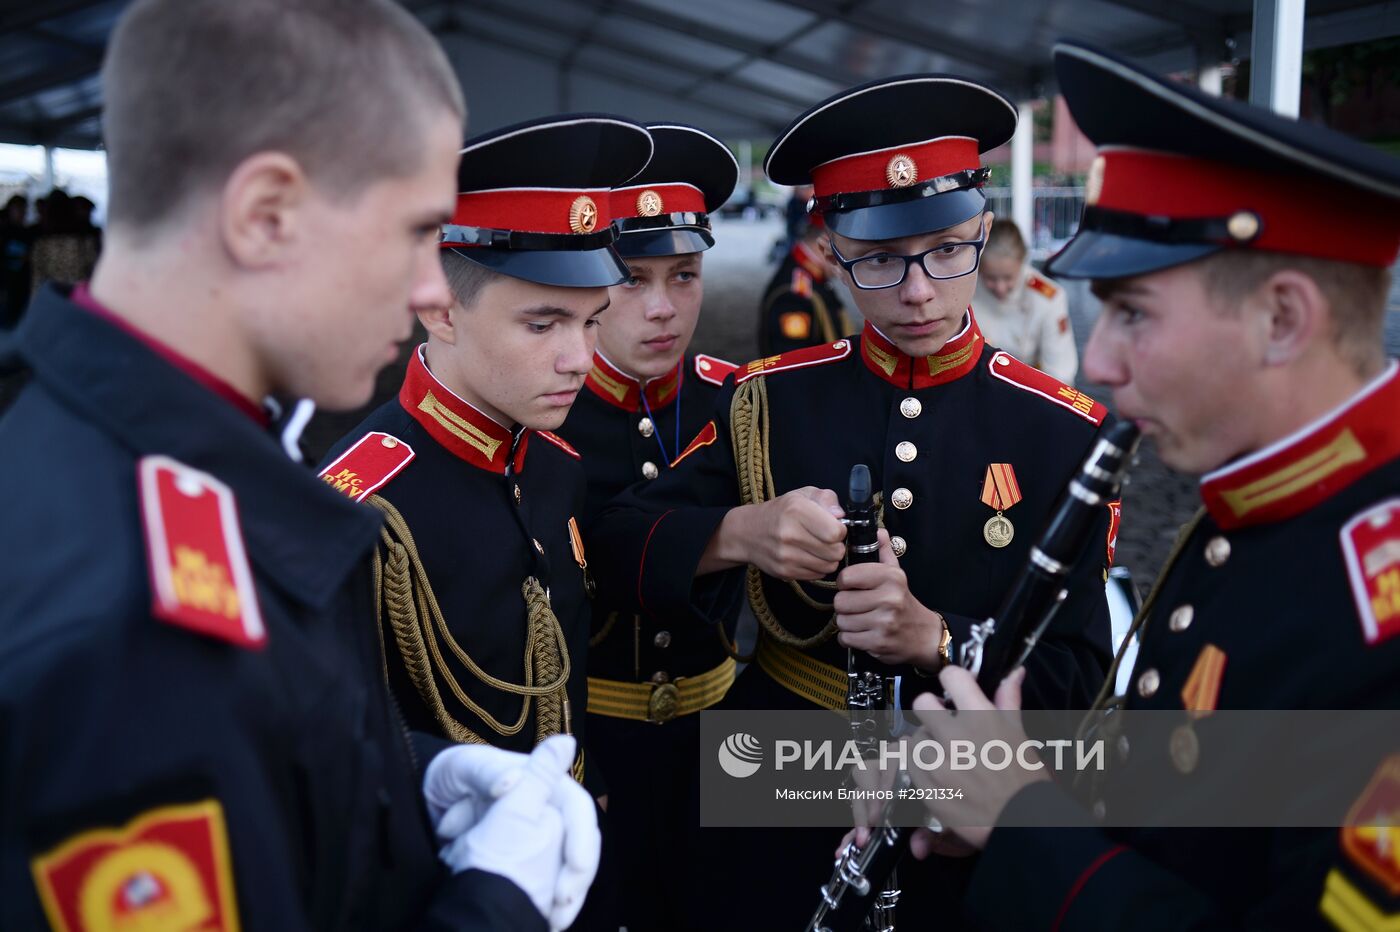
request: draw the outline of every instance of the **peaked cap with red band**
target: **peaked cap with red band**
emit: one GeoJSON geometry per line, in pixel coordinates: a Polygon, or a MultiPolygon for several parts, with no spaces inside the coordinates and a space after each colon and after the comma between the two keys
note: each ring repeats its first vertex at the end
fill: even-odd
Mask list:
{"type": "Polygon", "coordinates": [[[1056,74],[1074,119],[1099,150],[1086,187],[1086,206],[1078,234],[1046,266],[1051,275],[1070,278],[1121,278],[1171,267],[1228,249],[1244,249],[1305,256],[1382,267],[1391,265],[1400,251],[1400,161],[1325,127],[1286,118],[1264,109],[1209,95],[1078,43],[1060,43],[1055,50],[1056,74]]]}
{"type": "Polygon", "coordinates": [[[986,172],[980,165],[980,154],[1008,142],[1018,122],[1015,105],[996,91],[966,79],[934,74],[915,74],[883,79],[843,91],[802,114],[777,138],[764,162],[765,171],[773,182],[789,185],[813,184],[812,214],[820,215],[829,229],[848,238],[871,241],[893,239],[947,229],[974,217],[984,209],[986,172]]]}
{"type": "Polygon", "coordinates": [[[679,255],[704,251],[714,245],[709,216],[731,196],[739,178],[739,164],[730,150],[721,141],[697,128],[676,123],[647,123],[654,145],[653,157],[642,172],[611,193],[611,212],[619,233],[616,247],[622,256],[632,258],[679,255]]]}
{"type": "Polygon", "coordinates": [[[572,287],[600,287],[625,281],[628,273],[613,245],[617,234],[612,224],[611,189],[627,182],[645,167],[652,154],[651,136],[643,126],[621,118],[594,114],[567,114],[519,124],[469,140],[462,151],[458,175],[459,193],[452,222],[443,228],[441,246],[502,274],[543,284],[572,287]]]}

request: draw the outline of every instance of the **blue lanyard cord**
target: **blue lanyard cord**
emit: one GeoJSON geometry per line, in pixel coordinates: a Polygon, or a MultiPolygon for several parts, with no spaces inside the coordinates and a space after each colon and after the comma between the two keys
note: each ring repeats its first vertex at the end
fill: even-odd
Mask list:
{"type": "MultiPolygon", "coordinates": [[[[645,413],[654,425],[654,437],[660,449],[665,466],[669,466],[673,460],[667,453],[662,440],[659,422],[650,409],[646,394],[646,386],[642,385],[640,395],[645,413]]],[[[679,442],[681,435],[681,400],[680,367],[685,363],[683,358],[677,367],[677,385],[674,450],[678,456],[680,451],[679,442]]]]}

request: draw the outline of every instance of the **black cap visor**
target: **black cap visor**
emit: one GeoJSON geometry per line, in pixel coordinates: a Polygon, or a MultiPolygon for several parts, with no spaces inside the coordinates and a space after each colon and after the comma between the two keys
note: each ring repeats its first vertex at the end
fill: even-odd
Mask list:
{"type": "Polygon", "coordinates": [[[1044,272],[1056,278],[1075,279],[1114,279],[1136,276],[1180,265],[1212,254],[1226,247],[1218,243],[1162,243],[1092,230],[1081,230],[1061,250],[1047,261],[1044,272]]]}
{"type": "Polygon", "coordinates": [[[459,255],[501,274],[544,285],[568,287],[605,287],[621,284],[631,275],[613,247],[584,250],[515,250],[486,247],[466,247],[452,249],[459,255]]]}
{"type": "Polygon", "coordinates": [[[690,227],[679,227],[628,232],[624,230],[614,245],[623,258],[640,258],[661,257],[703,252],[714,245],[714,239],[709,231],[690,227]]]}
{"type": "Polygon", "coordinates": [[[980,214],[985,209],[986,197],[980,189],[973,188],[935,194],[908,200],[840,211],[828,211],[822,215],[828,228],[846,238],[867,241],[882,241],[932,233],[956,226],[980,214]]]}

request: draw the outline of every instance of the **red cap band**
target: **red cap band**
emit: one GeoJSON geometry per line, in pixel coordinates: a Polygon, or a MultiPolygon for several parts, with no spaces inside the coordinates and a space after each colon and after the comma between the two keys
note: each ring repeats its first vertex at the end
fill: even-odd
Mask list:
{"type": "Polygon", "coordinates": [[[1102,185],[1095,198],[1091,179],[1088,203],[1095,207],[1147,216],[1160,216],[1177,220],[1228,217],[1240,212],[1255,213],[1261,222],[1257,238],[1241,244],[1248,248],[1384,267],[1391,265],[1400,251],[1400,216],[1388,200],[1347,186],[1315,178],[1264,172],[1178,155],[1138,150],[1102,149],[1102,185]]]}
{"type": "Polygon", "coordinates": [[[970,137],[941,137],[932,140],[846,156],[828,162],[813,168],[811,174],[815,197],[902,188],[961,171],[980,168],[978,142],[970,137]]]}
{"type": "Polygon", "coordinates": [[[459,194],[452,224],[524,232],[556,234],[588,234],[604,229],[612,222],[609,190],[503,189],[459,194]]]}
{"type": "Polygon", "coordinates": [[[640,217],[649,217],[678,212],[689,212],[702,213],[706,211],[704,196],[698,188],[684,183],[639,185],[614,189],[611,193],[611,214],[613,218],[620,219],[640,217]]]}

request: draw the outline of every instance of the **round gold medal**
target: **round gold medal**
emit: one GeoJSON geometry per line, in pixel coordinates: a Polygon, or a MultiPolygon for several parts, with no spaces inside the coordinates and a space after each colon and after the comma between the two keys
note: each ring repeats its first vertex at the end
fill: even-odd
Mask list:
{"type": "Polygon", "coordinates": [[[984,526],[984,538],[989,545],[998,549],[1006,547],[1012,540],[1014,536],[1014,525],[1000,512],[988,519],[984,526]]]}

